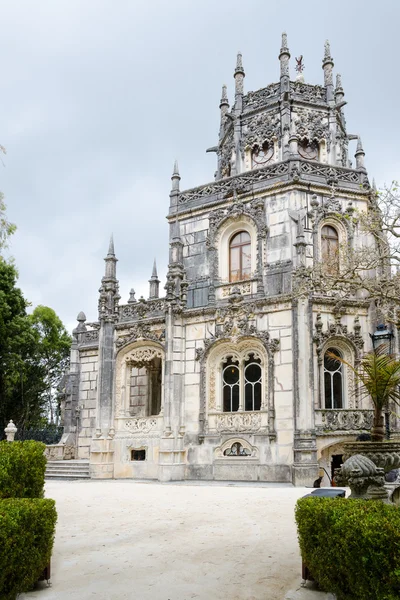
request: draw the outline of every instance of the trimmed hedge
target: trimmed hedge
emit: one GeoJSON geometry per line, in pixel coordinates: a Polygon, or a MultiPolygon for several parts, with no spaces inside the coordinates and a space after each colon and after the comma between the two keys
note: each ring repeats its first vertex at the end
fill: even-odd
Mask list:
{"type": "Polygon", "coordinates": [[[335,593],[339,600],[400,600],[400,509],[394,505],[387,505],[378,501],[352,500],[337,498],[301,498],[296,505],[296,518],[301,554],[304,562],[323,590],[335,593]]]}
{"type": "Polygon", "coordinates": [[[54,499],[7,499],[0,501],[0,596],[1,600],[15,600],[17,594],[29,590],[35,584],[43,570],[50,561],[54,538],[55,527],[57,516],[54,499]]]}
{"type": "Polygon", "coordinates": [[[12,442],[2,441],[0,444],[0,499],[5,498],[43,498],[44,480],[47,460],[44,455],[45,447],[44,443],[33,441],[16,441],[12,442]]]}

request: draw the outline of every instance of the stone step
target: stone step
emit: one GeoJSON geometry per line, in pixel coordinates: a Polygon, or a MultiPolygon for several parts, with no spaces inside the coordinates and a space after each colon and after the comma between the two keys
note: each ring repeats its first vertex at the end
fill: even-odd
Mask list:
{"type": "Polygon", "coordinates": [[[48,461],[45,475],[46,479],[89,479],[90,475],[89,460],[68,460],[66,461],[60,460],[58,461],[48,461]]]}

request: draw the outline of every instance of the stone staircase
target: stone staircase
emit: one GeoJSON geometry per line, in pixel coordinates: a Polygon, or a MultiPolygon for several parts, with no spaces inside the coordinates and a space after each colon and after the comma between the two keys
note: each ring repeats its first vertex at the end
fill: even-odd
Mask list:
{"type": "Polygon", "coordinates": [[[68,460],[48,461],[47,464],[45,476],[46,479],[58,479],[62,480],[69,479],[90,479],[89,461],[81,459],[79,460],[68,460]]]}

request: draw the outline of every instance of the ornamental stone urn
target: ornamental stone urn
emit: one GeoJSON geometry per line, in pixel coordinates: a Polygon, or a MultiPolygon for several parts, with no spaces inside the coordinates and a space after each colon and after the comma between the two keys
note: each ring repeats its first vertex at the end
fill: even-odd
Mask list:
{"type": "Polygon", "coordinates": [[[17,427],[15,425],[11,419],[4,431],[5,432],[7,441],[14,441],[14,438],[17,431],[17,427]]]}
{"type": "Polygon", "coordinates": [[[348,442],[343,444],[344,451],[343,460],[345,461],[352,456],[357,454],[365,456],[371,460],[378,468],[382,468],[386,473],[394,469],[400,468],[400,441],[382,441],[378,442],[370,441],[355,441],[353,442],[348,442]]]}
{"type": "Polygon", "coordinates": [[[383,468],[377,467],[372,460],[361,454],[354,454],[347,459],[335,473],[335,482],[339,485],[348,485],[351,490],[351,494],[348,498],[379,500],[389,504],[388,493],[385,488],[384,473],[383,468]]]}

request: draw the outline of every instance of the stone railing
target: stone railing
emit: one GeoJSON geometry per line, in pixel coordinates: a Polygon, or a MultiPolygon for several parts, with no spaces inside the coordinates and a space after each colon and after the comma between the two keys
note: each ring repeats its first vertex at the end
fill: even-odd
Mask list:
{"type": "Polygon", "coordinates": [[[372,429],[373,415],[373,410],[339,409],[317,409],[315,412],[315,426],[317,435],[332,435],[358,433],[362,431],[368,432],[372,429]]]}
{"type": "Polygon", "coordinates": [[[163,315],[166,309],[165,298],[158,298],[160,299],[148,300],[140,300],[134,303],[119,306],[119,321],[123,322],[127,321],[138,320],[149,317],[163,315]]]}
{"type": "MultiPolygon", "coordinates": [[[[198,187],[183,191],[179,194],[178,203],[185,209],[183,205],[197,203],[198,201],[207,202],[219,201],[231,196],[234,192],[243,193],[256,189],[261,191],[270,180],[282,182],[288,181],[294,177],[301,181],[307,181],[310,176],[321,178],[321,183],[328,185],[334,180],[338,186],[352,187],[356,186],[365,190],[370,189],[366,174],[353,169],[304,160],[299,160],[300,170],[291,170],[290,161],[283,161],[271,164],[263,168],[253,170],[203,185],[198,187]]],[[[175,211],[176,207],[172,207],[171,212],[175,211]]]]}
{"type": "Polygon", "coordinates": [[[224,413],[210,413],[208,418],[209,422],[209,430],[218,432],[219,433],[253,433],[263,431],[267,432],[268,426],[268,416],[267,411],[255,411],[253,412],[248,411],[244,412],[224,413]]]}

